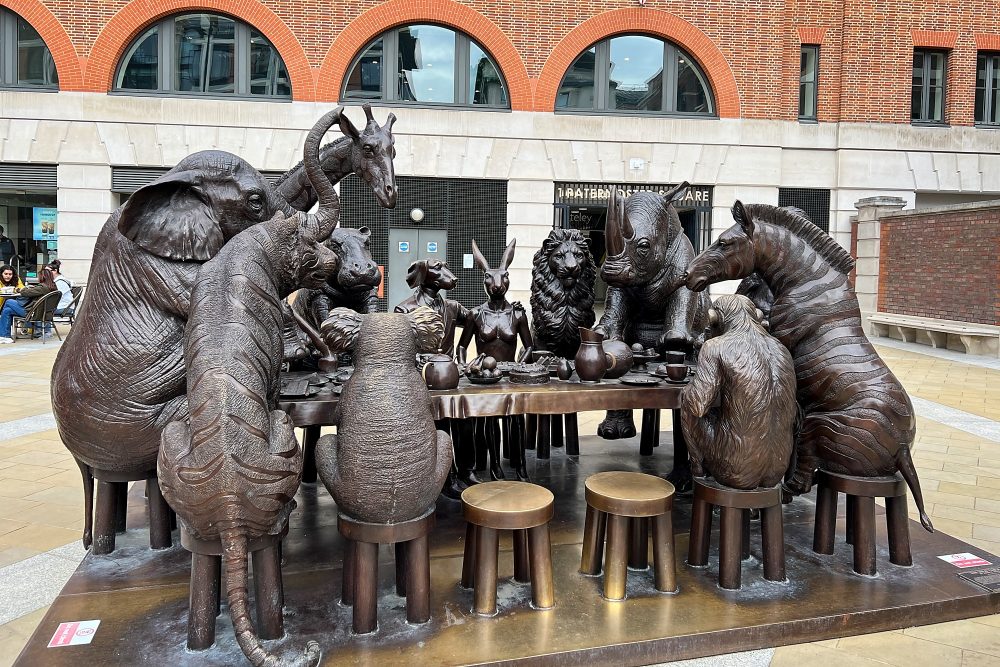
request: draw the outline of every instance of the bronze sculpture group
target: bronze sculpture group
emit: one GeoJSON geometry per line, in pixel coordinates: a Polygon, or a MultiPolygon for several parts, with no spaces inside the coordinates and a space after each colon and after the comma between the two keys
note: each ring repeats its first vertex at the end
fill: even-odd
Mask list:
{"type": "MultiPolygon", "coordinates": [[[[736,202],[735,224],[697,258],[680,225],[675,203],[687,190],[684,182],[663,196],[647,192],[610,195],[606,232],[608,256],[600,271],[609,288],[604,314],[595,328],[594,284],[598,270],[586,241],[577,230],[553,229],[533,259],[531,320],[522,305],[506,300],[516,240],[511,239],[494,269],[473,240],[471,249],[489,300],[472,310],[439,294],[457,285],[446,262],[421,260],[410,265],[406,279],[414,294],[391,314],[374,313],[381,273],[372,259],[368,229],[339,229],[340,202],[333,185],[351,172],[364,178],[383,207],[396,205],[392,116],[380,127],[366,105],[367,125],[359,132],[339,107],[324,116],[307,135],[303,161],[273,186],[241,158],[218,151],[197,152],[136,193],[109,218],[97,242],[90,281],[92,307],[83,309],[53,368],[53,406],[62,439],[81,465],[87,501],[84,545],[102,554],[112,551],[124,501],[123,481],[150,478],[187,530],[202,540],[220,540],[225,556],[225,589],[238,642],[252,664],[285,664],[263,647],[251,623],[247,599],[247,542],[284,531],[302,475],[303,458],[289,417],[278,408],[281,363],[316,357],[321,371],[334,369],[339,354],[351,352],[355,372],[344,385],[334,420],[339,432],[320,439],[316,459],[322,480],[345,517],[370,524],[400,524],[428,514],[443,486],[451,497],[477,480],[473,467],[487,459],[492,479],[503,479],[499,419],[433,421],[427,379],[413,361],[430,352],[433,378],[449,378],[455,359],[464,364],[471,343],[495,364],[531,361],[533,348],[560,359],[555,372],[565,381],[575,369],[581,381],[624,373],[632,366],[632,349],[678,352],[697,363],[697,373],[682,393],[680,417],[690,452],[675,459],[675,469],[739,491],[778,486],[797,494],[808,492],[817,470],[871,478],[901,473],[916,500],[922,524],[931,530],[910,454],[916,424],[908,396],[865,338],[847,274],[854,265],[850,255],[798,211],[736,202]],[[710,301],[705,290],[713,282],[744,278],[737,295],[710,301]],[[336,123],[345,136],[321,148],[321,137],[336,123]],[[91,523],[93,479],[98,482],[96,525],[91,523]]],[[[503,430],[517,478],[527,479],[524,417],[506,417],[503,430]]],[[[609,412],[598,433],[610,440],[635,435],[630,412],[609,412]]],[[[318,663],[319,647],[312,641],[296,664],[318,663]]]]}

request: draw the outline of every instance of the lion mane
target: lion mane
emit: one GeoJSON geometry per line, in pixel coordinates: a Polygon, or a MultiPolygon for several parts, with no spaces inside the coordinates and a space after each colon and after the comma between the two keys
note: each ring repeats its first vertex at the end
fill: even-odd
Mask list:
{"type": "Polygon", "coordinates": [[[546,350],[565,358],[574,358],[580,344],[579,326],[590,328],[595,323],[594,302],[594,286],[596,278],[596,266],[587,243],[580,231],[573,229],[553,229],[539,250],[534,254],[530,303],[533,323],[533,338],[538,349],[546,350]],[[549,265],[550,255],[567,244],[573,244],[584,256],[582,273],[573,286],[567,290],[553,273],[549,265]]]}

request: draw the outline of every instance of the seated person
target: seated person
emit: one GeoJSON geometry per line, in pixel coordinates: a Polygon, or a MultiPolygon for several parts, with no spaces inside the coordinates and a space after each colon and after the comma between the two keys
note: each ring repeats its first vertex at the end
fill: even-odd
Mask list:
{"type": "MultiPolygon", "coordinates": [[[[0,288],[12,288],[16,291],[24,287],[23,283],[12,266],[6,264],[0,267],[0,288]]],[[[2,308],[3,304],[7,297],[0,293],[0,308],[2,308]]]]}
{"type": "Polygon", "coordinates": [[[46,266],[41,271],[38,284],[22,288],[13,298],[8,297],[0,310],[0,344],[6,344],[13,343],[12,323],[13,317],[24,317],[37,300],[49,294],[58,290],[53,278],[53,272],[46,266]]]}
{"type": "Polygon", "coordinates": [[[60,270],[61,266],[61,261],[57,259],[51,262],[48,267],[52,272],[55,283],[62,296],[53,314],[58,317],[67,317],[73,315],[73,309],[69,307],[74,298],[72,292],[73,282],[67,277],[61,274],[60,270]]]}

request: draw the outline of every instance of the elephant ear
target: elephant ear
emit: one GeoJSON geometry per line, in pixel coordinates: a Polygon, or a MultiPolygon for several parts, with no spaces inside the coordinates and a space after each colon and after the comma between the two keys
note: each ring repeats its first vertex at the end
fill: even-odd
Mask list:
{"type": "Polygon", "coordinates": [[[356,344],[364,316],[348,308],[339,307],[330,311],[330,315],[321,325],[321,335],[328,346],[332,354],[337,354],[347,351],[356,344]]]}
{"type": "Polygon", "coordinates": [[[133,193],[122,209],[118,223],[119,232],[147,251],[162,258],[181,261],[205,261],[212,258],[224,246],[225,238],[202,186],[202,175],[194,169],[167,173],[133,193]]]}
{"type": "Polygon", "coordinates": [[[444,335],[444,323],[440,315],[432,309],[426,306],[420,306],[407,315],[410,320],[415,335],[417,352],[426,353],[435,352],[440,348],[444,335]]]}

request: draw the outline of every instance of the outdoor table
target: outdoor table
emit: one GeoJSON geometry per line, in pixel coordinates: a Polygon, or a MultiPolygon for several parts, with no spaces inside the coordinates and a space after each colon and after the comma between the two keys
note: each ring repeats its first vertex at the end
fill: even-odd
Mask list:
{"type": "MultiPolygon", "coordinates": [[[[654,386],[625,385],[616,380],[605,380],[594,384],[552,379],[548,383],[536,385],[510,383],[506,378],[492,385],[475,385],[463,377],[456,389],[430,391],[434,420],[525,415],[557,415],[587,411],[627,410],[636,409],[651,410],[670,409],[674,411],[679,407],[681,390],[686,385],[663,382],[654,386]]],[[[314,452],[322,426],[333,425],[333,416],[339,401],[339,394],[324,387],[316,396],[280,399],[279,407],[288,414],[295,426],[304,428],[303,448],[305,459],[303,482],[316,482],[314,452]]],[[[676,417],[674,423],[675,451],[682,441],[676,417]]],[[[652,450],[644,447],[642,453],[651,454],[652,450]]]]}

